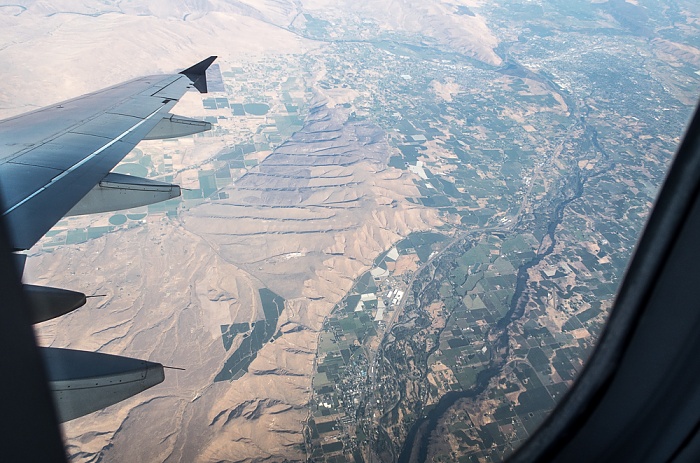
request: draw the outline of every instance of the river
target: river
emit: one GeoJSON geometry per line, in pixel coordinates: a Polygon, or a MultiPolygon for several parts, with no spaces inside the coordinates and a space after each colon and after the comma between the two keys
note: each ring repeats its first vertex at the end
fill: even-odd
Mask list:
{"type": "MultiPolygon", "coordinates": [[[[523,316],[528,298],[523,297],[529,277],[528,270],[539,263],[547,256],[553,252],[556,242],[555,232],[563,220],[565,208],[582,195],[585,182],[595,174],[583,172],[574,164],[564,188],[559,192],[560,198],[553,211],[546,228],[546,237],[549,237],[549,245],[532,259],[519,267],[516,282],[515,292],[512,298],[509,310],[504,317],[491,327],[486,337],[491,352],[496,354],[492,356],[489,367],[478,374],[476,384],[466,391],[452,391],[445,394],[424,418],[419,419],[412,427],[403,446],[398,459],[398,463],[408,463],[412,461],[422,462],[427,460],[428,448],[431,436],[436,429],[441,419],[457,401],[476,397],[485,391],[491,379],[500,373],[506,362],[509,350],[509,325],[523,316]],[[497,355],[503,351],[504,355],[497,355]]],[[[551,89],[561,93],[560,89],[548,78],[523,69],[518,63],[509,60],[507,65],[502,68],[502,72],[509,74],[527,72],[529,79],[537,76],[539,81],[551,89]]],[[[607,157],[597,142],[595,130],[587,126],[583,115],[579,115],[579,123],[584,127],[594,146],[606,159],[607,157]]],[[[577,111],[572,98],[563,94],[573,115],[577,111]]]]}

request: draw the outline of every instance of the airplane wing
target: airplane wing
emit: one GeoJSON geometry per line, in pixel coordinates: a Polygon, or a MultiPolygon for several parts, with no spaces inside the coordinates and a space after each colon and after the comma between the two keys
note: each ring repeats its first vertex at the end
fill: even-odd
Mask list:
{"type": "MultiPolygon", "coordinates": [[[[169,112],[188,89],[195,88],[205,94],[207,90],[205,71],[216,58],[212,56],[177,74],[146,76],[41,109],[0,121],[0,207],[13,251],[28,250],[64,216],[119,210],[150,204],[179,196],[180,188],[176,185],[110,172],[142,139],[160,139],[189,135],[211,129],[211,124],[174,115],[169,112]]],[[[115,403],[163,381],[163,368],[161,364],[111,355],[62,349],[41,349],[60,420],[66,421],[115,403]]],[[[85,293],[56,288],[23,285],[31,306],[30,321],[37,323],[65,314],[85,304],[85,293]]],[[[24,256],[18,253],[16,261],[22,266],[24,256]]]]}
{"type": "MultiPolygon", "coordinates": [[[[188,88],[194,86],[201,91],[206,91],[205,71],[216,57],[211,57],[178,74],[143,77],[0,122],[0,194],[3,198],[2,211],[9,229],[11,243],[15,250],[28,250],[54,225],[86,196],[142,140],[155,130],[159,138],[166,138],[171,135],[184,135],[206,130],[212,127],[208,123],[173,117],[169,112],[188,88]]],[[[108,203],[101,210],[111,210],[108,203]]],[[[80,212],[92,212],[91,208],[80,212]]]]}

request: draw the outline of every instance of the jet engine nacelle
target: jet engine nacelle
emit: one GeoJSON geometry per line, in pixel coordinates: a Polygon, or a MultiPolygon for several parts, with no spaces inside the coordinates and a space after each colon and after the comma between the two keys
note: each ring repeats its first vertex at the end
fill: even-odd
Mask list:
{"type": "Polygon", "coordinates": [[[49,320],[63,315],[72,311],[82,306],[86,303],[86,295],[79,292],[63,289],[25,284],[23,286],[29,302],[30,308],[30,322],[34,324],[49,320]]]}

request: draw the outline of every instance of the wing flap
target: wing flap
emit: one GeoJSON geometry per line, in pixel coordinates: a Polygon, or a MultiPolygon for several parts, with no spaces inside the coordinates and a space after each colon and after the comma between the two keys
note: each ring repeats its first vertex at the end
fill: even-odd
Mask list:
{"type": "Polygon", "coordinates": [[[100,137],[91,135],[72,133],[67,133],[55,139],[51,142],[42,145],[19,155],[11,160],[10,163],[31,165],[59,169],[63,172],[83,159],[89,154],[104,146],[107,142],[104,137],[100,137]]]}
{"type": "Polygon", "coordinates": [[[104,113],[72,130],[72,133],[77,133],[87,135],[91,135],[111,139],[124,133],[131,129],[144,120],[138,117],[116,114],[104,113]]]}
{"type": "Polygon", "coordinates": [[[177,80],[178,80],[182,77],[179,75],[172,75],[160,80],[150,87],[139,94],[139,96],[154,96],[157,92],[166,87],[177,80]]]}
{"type": "Polygon", "coordinates": [[[2,182],[0,182],[0,191],[4,204],[10,207],[17,204],[27,197],[34,193],[36,181],[45,185],[62,172],[60,170],[44,167],[23,165],[12,163],[0,164],[0,178],[2,178],[2,182]]]}
{"type": "Polygon", "coordinates": [[[160,89],[152,95],[154,98],[163,99],[179,99],[182,95],[191,86],[191,82],[184,76],[180,76],[180,78],[172,82],[168,85],[160,89]]]}
{"type": "Polygon", "coordinates": [[[106,114],[111,114],[136,117],[141,119],[145,118],[155,110],[159,108],[163,103],[163,99],[161,98],[146,96],[141,96],[137,98],[131,98],[108,110],[106,114]]]}

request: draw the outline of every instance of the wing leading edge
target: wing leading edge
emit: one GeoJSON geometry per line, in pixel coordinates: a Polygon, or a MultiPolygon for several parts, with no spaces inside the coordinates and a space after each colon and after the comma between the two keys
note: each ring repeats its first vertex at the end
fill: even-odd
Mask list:
{"type": "MultiPolygon", "coordinates": [[[[177,74],[146,76],[28,113],[0,121],[0,212],[5,221],[11,246],[15,251],[28,250],[64,216],[117,210],[154,203],[179,196],[180,187],[147,179],[116,174],[110,172],[141,140],[180,137],[211,129],[211,124],[174,115],[169,112],[188,89],[194,88],[203,93],[207,92],[206,70],[217,57],[212,56],[177,74]]],[[[45,347],[42,351],[58,415],[63,422],[118,402],[164,381],[162,364],[112,355],[45,347]]],[[[25,285],[30,297],[30,319],[35,323],[60,316],[85,304],[85,295],[79,292],[25,285]]]]}

